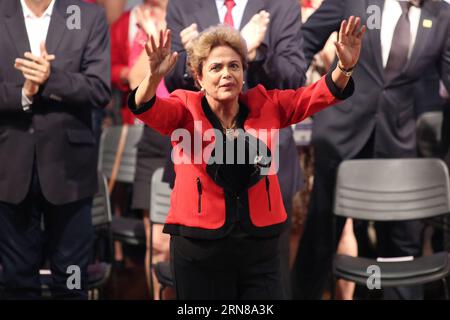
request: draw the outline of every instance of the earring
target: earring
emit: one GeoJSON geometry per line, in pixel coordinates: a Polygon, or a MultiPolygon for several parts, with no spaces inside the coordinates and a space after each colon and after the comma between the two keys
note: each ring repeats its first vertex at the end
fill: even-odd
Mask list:
{"type": "Polygon", "coordinates": [[[205,92],[205,89],[203,87],[199,90],[202,92],[205,92]]]}
{"type": "Polygon", "coordinates": [[[245,85],[245,81],[243,81],[243,85],[245,85]]]}

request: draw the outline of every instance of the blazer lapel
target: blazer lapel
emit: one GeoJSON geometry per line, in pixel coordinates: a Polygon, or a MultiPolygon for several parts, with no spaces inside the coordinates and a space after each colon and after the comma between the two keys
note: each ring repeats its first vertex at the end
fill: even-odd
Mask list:
{"type": "Polygon", "coordinates": [[[433,41],[433,32],[434,28],[437,28],[437,21],[436,17],[437,15],[436,8],[431,1],[425,1],[425,2],[421,10],[421,14],[417,33],[413,50],[410,58],[408,62],[405,67],[404,72],[409,71],[417,65],[417,61],[421,57],[424,50],[428,47],[429,41],[433,41]]]}
{"type": "MultiPolygon", "coordinates": [[[[381,25],[371,30],[368,30],[367,35],[370,44],[372,48],[371,52],[372,52],[376,67],[380,76],[380,79],[384,80],[384,70],[382,60],[381,37],[380,29],[381,25]]],[[[384,6],[384,0],[367,0],[368,6],[372,5],[376,6],[380,9],[382,14],[384,6]]]]}
{"type": "Polygon", "coordinates": [[[218,12],[215,0],[197,0],[197,9],[195,14],[196,18],[195,20],[199,22],[198,23],[199,31],[202,31],[208,27],[216,25],[220,23],[218,12]]]}
{"type": "Polygon", "coordinates": [[[22,9],[19,1],[3,1],[6,19],[5,20],[8,32],[17,50],[18,57],[23,57],[24,53],[28,51],[29,52],[31,51],[28,36],[26,29],[25,22],[22,9]]]}
{"type": "Polygon", "coordinates": [[[65,31],[67,29],[66,24],[66,13],[64,8],[68,6],[63,6],[63,1],[59,0],[55,2],[51,18],[46,40],[46,48],[48,53],[51,54],[55,53],[59,43],[60,42],[65,31]]]}

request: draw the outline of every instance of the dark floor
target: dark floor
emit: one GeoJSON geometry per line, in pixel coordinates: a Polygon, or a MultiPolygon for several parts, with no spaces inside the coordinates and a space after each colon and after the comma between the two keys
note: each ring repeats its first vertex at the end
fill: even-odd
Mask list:
{"type": "Polygon", "coordinates": [[[151,298],[147,288],[145,270],[144,266],[145,248],[136,246],[124,247],[124,253],[126,257],[125,263],[115,265],[113,269],[111,278],[106,285],[103,294],[103,299],[122,300],[147,300],[151,298]]]}

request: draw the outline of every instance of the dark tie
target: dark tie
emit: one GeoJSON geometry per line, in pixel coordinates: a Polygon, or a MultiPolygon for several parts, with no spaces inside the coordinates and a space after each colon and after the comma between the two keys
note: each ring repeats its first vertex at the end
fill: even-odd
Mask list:
{"type": "Polygon", "coordinates": [[[224,20],[224,24],[230,25],[230,26],[234,27],[234,23],[232,15],[232,9],[235,5],[235,1],[233,0],[225,0],[225,5],[227,9],[227,11],[224,20]]]}
{"type": "Polygon", "coordinates": [[[410,23],[408,14],[412,3],[405,1],[398,1],[402,9],[402,13],[399,19],[395,28],[390,51],[386,67],[385,72],[386,81],[390,81],[398,75],[400,74],[407,62],[410,43],[411,32],[410,29],[410,23]]]}

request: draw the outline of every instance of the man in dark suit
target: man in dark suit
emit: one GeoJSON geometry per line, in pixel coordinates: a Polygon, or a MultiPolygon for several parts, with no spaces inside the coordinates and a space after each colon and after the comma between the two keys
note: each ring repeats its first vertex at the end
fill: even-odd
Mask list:
{"type": "MultiPolygon", "coordinates": [[[[335,248],[332,247],[332,203],[337,167],[342,160],[356,158],[399,158],[416,157],[416,131],[414,105],[414,85],[424,72],[437,64],[442,80],[450,88],[450,11],[446,3],[439,1],[415,1],[414,5],[396,0],[326,0],[303,26],[306,59],[310,62],[314,54],[320,50],[332,32],[339,30],[340,20],[351,15],[360,16],[368,28],[362,47],[360,62],[352,75],[358,85],[352,98],[320,113],[314,118],[313,141],[316,153],[314,186],[305,230],[300,243],[294,270],[294,298],[320,299],[331,265],[331,258],[335,248]]],[[[416,256],[421,254],[421,225],[416,222],[404,223],[387,223],[377,226],[379,256],[416,256]]],[[[421,298],[421,288],[384,290],[385,298],[421,298]]],[[[338,221],[337,236],[342,232],[343,221],[338,221]]]]}
{"type": "MultiPolygon", "coordinates": [[[[270,89],[276,88],[280,89],[297,88],[305,83],[306,63],[301,49],[303,41],[301,31],[300,7],[297,0],[274,1],[266,0],[231,1],[227,0],[196,0],[192,1],[170,0],[168,5],[167,26],[172,32],[172,49],[178,52],[179,56],[178,61],[171,74],[166,77],[165,81],[169,92],[179,88],[195,90],[194,82],[187,68],[186,54],[185,47],[193,37],[206,28],[221,23],[232,24],[236,29],[240,30],[249,47],[249,65],[245,78],[244,90],[261,84],[270,89]]],[[[289,217],[292,211],[292,197],[301,186],[301,177],[297,152],[291,128],[280,130],[279,171],[278,175],[284,202],[289,217]]],[[[288,228],[282,236],[281,245],[283,260],[283,273],[286,297],[290,297],[288,261],[289,257],[289,237],[290,231],[288,228]]]]}
{"type": "Polygon", "coordinates": [[[0,259],[3,266],[3,274],[6,295],[11,298],[40,298],[39,270],[47,253],[52,273],[52,295],[57,298],[87,298],[86,274],[93,233],[90,214],[93,196],[97,189],[97,148],[92,126],[91,109],[105,107],[110,98],[110,77],[109,38],[105,15],[99,7],[79,1],[59,0],[24,0],[18,1],[0,0],[0,61],[0,202],[0,259]],[[41,227],[42,220],[45,232],[41,227]]]}

